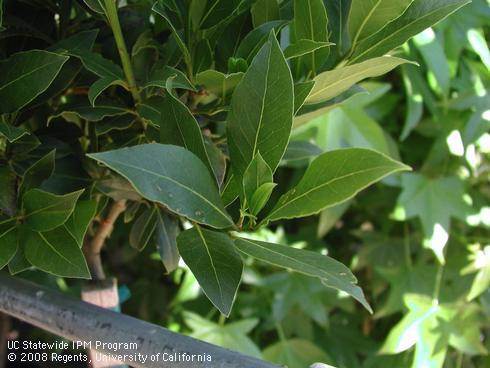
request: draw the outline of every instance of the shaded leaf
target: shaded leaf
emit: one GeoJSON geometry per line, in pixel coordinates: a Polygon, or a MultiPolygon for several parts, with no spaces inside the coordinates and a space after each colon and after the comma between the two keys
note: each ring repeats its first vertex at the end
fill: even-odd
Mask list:
{"type": "Polygon", "coordinates": [[[27,134],[29,134],[29,132],[23,128],[21,128],[8,124],[4,122],[0,121],[0,135],[4,136],[10,143],[14,142],[23,136],[27,134]]]}
{"type": "Polygon", "coordinates": [[[157,222],[155,234],[155,239],[157,250],[160,255],[163,264],[167,273],[173,272],[178,266],[180,258],[180,254],[178,250],[177,241],[177,237],[180,232],[179,224],[176,218],[169,215],[164,211],[158,208],[157,215],[157,222]]]}
{"type": "Polygon", "coordinates": [[[228,316],[231,311],[241,279],[243,268],[243,264],[241,259],[234,247],[233,242],[229,236],[223,233],[215,232],[197,226],[183,232],[177,237],[178,248],[183,259],[198,281],[204,292],[210,300],[224,315],[228,316]]]}
{"type": "Polygon", "coordinates": [[[72,213],[76,203],[83,190],[63,195],[56,195],[37,189],[31,189],[23,195],[23,206],[25,211],[26,225],[31,229],[37,231],[46,231],[51,230],[63,224],[69,217],[72,213]]]}
{"type": "Polygon", "coordinates": [[[94,200],[79,200],[76,204],[72,214],[64,224],[65,227],[75,240],[81,249],[84,238],[90,224],[96,213],[97,207],[97,202],[94,200]]]}
{"type": "Polygon", "coordinates": [[[156,209],[153,207],[146,209],[136,220],[131,228],[129,235],[129,242],[131,246],[141,252],[146,247],[152,236],[156,227],[157,221],[157,216],[156,209]]]}
{"type": "Polygon", "coordinates": [[[21,182],[20,189],[20,194],[30,189],[40,187],[42,183],[52,175],[54,171],[55,160],[55,156],[56,150],[54,149],[30,166],[25,172],[21,182]]]}
{"type": "Polygon", "coordinates": [[[0,225],[0,270],[4,268],[12,259],[14,257],[17,250],[18,234],[18,227],[14,226],[9,227],[9,228],[3,225],[0,225]]]}

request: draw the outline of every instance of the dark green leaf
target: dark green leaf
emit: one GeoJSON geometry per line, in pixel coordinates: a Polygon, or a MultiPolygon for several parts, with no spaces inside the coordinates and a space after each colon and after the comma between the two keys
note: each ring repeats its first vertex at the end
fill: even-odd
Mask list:
{"type": "Polygon", "coordinates": [[[0,270],[4,268],[12,259],[17,251],[18,237],[18,227],[13,226],[5,230],[2,224],[0,227],[0,270]]]}
{"type": "Polygon", "coordinates": [[[307,98],[315,84],[315,82],[313,81],[309,81],[305,82],[299,82],[295,84],[294,85],[294,114],[296,115],[299,111],[305,102],[307,98]]]}
{"type": "Polygon", "coordinates": [[[36,188],[40,187],[42,183],[52,175],[54,171],[55,161],[55,156],[56,150],[54,149],[44,156],[37,161],[26,170],[22,179],[20,187],[20,192],[22,193],[30,189],[36,188]]]}
{"type": "Polygon", "coordinates": [[[331,258],[312,251],[302,250],[286,246],[247,239],[240,238],[235,240],[235,245],[239,251],[265,262],[321,279],[324,284],[329,287],[346,292],[361,303],[366,309],[372,313],[372,310],[365,298],[361,289],[356,285],[357,281],[355,277],[347,267],[341,263],[331,258]]]}
{"type": "Polygon", "coordinates": [[[90,274],[83,254],[76,241],[70,234],[65,227],[59,227],[50,231],[41,233],[41,232],[30,231],[25,241],[25,255],[27,259],[32,265],[41,270],[61,277],[66,277],[90,279],[90,274]]]}
{"type": "Polygon", "coordinates": [[[172,78],[172,88],[177,88],[195,91],[197,90],[195,88],[188,79],[186,75],[179,70],[166,65],[160,67],[154,68],[149,78],[149,80],[146,84],[144,88],[153,87],[167,88],[167,79],[172,78]]]}
{"type": "Polygon", "coordinates": [[[247,34],[240,44],[235,54],[236,57],[244,59],[248,63],[250,64],[263,45],[266,43],[271,32],[273,29],[277,34],[281,28],[285,26],[286,23],[283,21],[273,21],[263,24],[247,34]]]}
{"type": "Polygon", "coordinates": [[[209,225],[218,228],[224,228],[233,226],[233,222],[225,210],[220,198],[214,181],[205,165],[194,155],[181,147],[169,145],[155,144],[146,144],[123,149],[87,155],[90,157],[105,164],[129,180],[138,192],[146,199],[160,203],[166,206],[172,211],[196,222],[209,225]]]}
{"type": "Polygon", "coordinates": [[[265,23],[276,20],[280,19],[280,14],[279,5],[277,0],[257,0],[253,5],[251,9],[253,23],[254,29],[265,23]]]}
{"type": "Polygon", "coordinates": [[[0,211],[10,216],[14,216],[17,209],[17,178],[14,172],[7,166],[0,166],[0,211]]]}
{"type": "Polygon", "coordinates": [[[147,208],[134,223],[129,234],[129,242],[131,246],[141,252],[146,247],[152,236],[156,227],[157,221],[157,210],[153,207],[151,208],[147,208]]]}
{"type": "Polygon", "coordinates": [[[61,69],[64,63],[68,60],[68,56],[59,55],[51,52],[39,50],[32,50],[16,53],[0,63],[0,68],[2,72],[0,76],[0,113],[7,113],[14,112],[19,110],[48,88],[61,69]]]}
{"type": "Polygon", "coordinates": [[[171,273],[178,267],[180,256],[177,245],[177,237],[180,231],[177,219],[169,215],[163,210],[159,209],[157,215],[157,222],[155,234],[155,242],[163,264],[167,273],[171,273]]]}
{"type": "Polygon", "coordinates": [[[237,7],[241,1],[239,0],[209,0],[200,22],[200,28],[205,29],[212,27],[216,25],[224,20],[230,16],[236,11],[237,7]]]}
{"type": "Polygon", "coordinates": [[[88,7],[93,11],[100,14],[104,14],[105,10],[103,3],[103,0],[83,0],[88,7]]]}
{"type": "Polygon", "coordinates": [[[395,172],[411,169],[410,168],[380,153],[365,149],[352,148],[326,152],[315,159],[310,166],[297,186],[281,197],[279,201],[266,218],[270,220],[308,216],[319,212],[324,209],[343,202],[351,198],[360,191],[375,182],[395,172]]]}
{"type": "Polygon", "coordinates": [[[12,125],[0,121],[0,135],[4,136],[10,143],[14,142],[23,136],[27,134],[29,134],[29,132],[23,128],[16,127],[12,125]]]}
{"type": "Polygon", "coordinates": [[[243,263],[241,258],[235,249],[233,242],[227,234],[211,231],[197,226],[189,230],[183,232],[177,237],[178,248],[183,259],[198,281],[204,292],[210,300],[220,311],[224,315],[229,316],[241,279],[243,268],[243,263]]]}
{"type": "Polygon", "coordinates": [[[90,224],[96,213],[97,206],[97,202],[94,200],[79,200],[76,204],[72,214],[64,224],[64,225],[68,231],[76,241],[80,248],[82,247],[84,238],[90,224]]]}
{"type": "Polygon", "coordinates": [[[284,153],[291,133],[294,99],[291,73],[273,33],[271,33],[269,39],[254,59],[249,69],[236,89],[232,97],[227,129],[229,149],[233,171],[238,180],[241,181],[245,171],[253,157],[260,151],[263,158],[274,173],[284,153]]]}
{"type": "Polygon", "coordinates": [[[130,183],[124,178],[118,175],[114,175],[109,178],[102,180],[96,183],[96,188],[107,196],[115,200],[127,200],[140,201],[142,198],[139,193],[137,193],[130,183]]]}
{"type": "Polygon", "coordinates": [[[83,190],[63,195],[56,195],[37,189],[30,189],[23,197],[23,206],[25,211],[26,221],[26,225],[31,229],[37,231],[46,231],[51,230],[63,224],[69,217],[72,213],[76,203],[83,190]]]}

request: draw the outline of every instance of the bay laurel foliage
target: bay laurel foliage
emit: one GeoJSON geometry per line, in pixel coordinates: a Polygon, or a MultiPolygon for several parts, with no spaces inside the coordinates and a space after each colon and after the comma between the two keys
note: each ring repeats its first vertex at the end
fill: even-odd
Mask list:
{"type": "MultiPolygon", "coordinates": [[[[68,1],[0,0],[0,267],[15,275],[29,270],[40,281],[53,277],[91,279],[91,271],[83,252],[114,202],[125,201],[124,223],[115,227],[123,243],[143,253],[137,272],[144,278],[146,266],[156,257],[163,265],[158,272],[178,284],[172,303],[178,311],[167,319],[179,328],[182,321],[195,337],[294,368],[321,361],[340,367],[486,367],[488,342],[481,339],[489,330],[490,283],[488,186],[490,53],[485,39],[490,13],[486,0],[385,0],[72,0],[68,1]],[[221,315],[237,317],[230,323],[216,323],[198,316],[211,304],[188,309],[183,304],[200,299],[193,291],[197,285],[221,315]],[[359,271],[363,292],[352,270],[359,271]]],[[[104,256],[108,269],[118,262],[113,254],[132,252],[110,246],[104,256]]]]}

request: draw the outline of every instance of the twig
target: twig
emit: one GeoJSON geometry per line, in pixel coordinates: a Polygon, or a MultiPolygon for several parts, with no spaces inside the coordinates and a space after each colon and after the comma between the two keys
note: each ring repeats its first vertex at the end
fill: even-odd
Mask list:
{"type": "Polygon", "coordinates": [[[106,218],[100,222],[100,226],[94,236],[87,242],[85,242],[83,249],[93,280],[105,280],[105,274],[102,265],[100,254],[106,240],[110,235],[113,229],[115,221],[126,209],[126,200],[118,200],[113,202],[106,218]]]}

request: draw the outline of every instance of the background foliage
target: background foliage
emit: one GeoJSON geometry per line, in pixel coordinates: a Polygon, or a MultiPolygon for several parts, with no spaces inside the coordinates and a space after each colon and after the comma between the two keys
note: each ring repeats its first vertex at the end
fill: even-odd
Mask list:
{"type": "Polygon", "coordinates": [[[125,202],[125,209],[102,253],[106,274],[118,277],[124,312],[216,344],[295,368],[321,361],[340,367],[489,367],[490,296],[489,113],[490,55],[487,43],[490,8],[486,0],[474,0],[440,23],[433,25],[466,3],[457,0],[339,1],[121,1],[117,10],[112,1],[0,1],[0,155],[0,268],[76,295],[85,281],[93,270],[82,251],[97,234],[113,203],[125,202]],[[332,191],[314,188],[347,175],[357,175],[353,181],[341,181],[332,191]],[[375,162],[384,168],[369,177],[360,170],[377,166],[375,162]],[[335,260],[349,266],[356,274],[364,293],[356,286],[350,270],[335,260]],[[359,190],[381,179],[379,183],[352,199],[359,190]],[[318,191],[311,200],[303,200],[313,189],[318,191]],[[414,170],[384,177],[407,168],[400,161],[414,170]]]}

